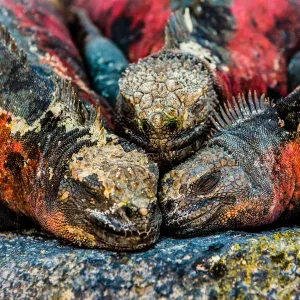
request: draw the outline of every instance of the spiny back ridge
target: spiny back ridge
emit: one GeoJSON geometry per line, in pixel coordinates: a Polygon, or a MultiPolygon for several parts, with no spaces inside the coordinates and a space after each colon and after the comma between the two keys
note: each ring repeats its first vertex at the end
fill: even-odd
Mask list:
{"type": "Polygon", "coordinates": [[[80,124],[90,126],[94,124],[100,129],[102,128],[102,125],[100,109],[91,109],[90,113],[82,102],[78,94],[73,86],[71,81],[66,79],[61,78],[53,75],[53,80],[55,84],[55,92],[54,96],[56,101],[59,101],[65,104],[68,109],[74,112],[78,116],[80,124]]]}
{"type": "MultiPolygon", "coordinates": [[[[231,127],[242,123],[258,115],[262,114],[266,110],[273,106],[272,105],[269,99],[262,95],[260,99],[257,96],[256,92],[254,92],[254,96],[253,98],[250,90],[248,96],[248,102],[244,95],[239,94],[237,100],[234,96],[232,99],[232,104],[224,104],[224,108],[220,107],[220,113],[213,111],[214,116],[210,116],[210,118],[217,131],[221,132],[231,127]]],[[[213,130],[213,135],[215,132],[213,130]]]]}
{"type": "MultiPolygon", "coordinates": [[[[180,43],[185,42],[192,40],[191,34],[187,24],[183,13],[181,10],[176,10],[178,11],[173,12],[165,31],[166,40],[165,49],[174,49],[178,48],[180,43]]],[[[190,18],[189,14],[187,14],[190,11],[186,10],[186,15],[190,18]]]]}
{"type": "Polygon", "coordinates": [[[3,25],[0,25],[0,41],[6,49],[20,60],[23,65],[28,66],[27,55],[24,51],[23,49],[19,49],[15,40],[11,35],[8,29],[8,28],[3,25]]]}

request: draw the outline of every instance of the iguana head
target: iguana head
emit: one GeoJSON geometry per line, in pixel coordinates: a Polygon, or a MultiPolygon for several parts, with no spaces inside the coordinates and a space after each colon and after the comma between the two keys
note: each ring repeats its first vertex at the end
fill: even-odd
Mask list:
{"type": "Polygon", "coordinates": [[[192,144],[197,149],[202,137],[207,133],[207,125],[212,109],[215,105],[216,94],[214,90],[213,81],[207,66],[201,61],[189,54],[176,54],[169,52],[164,52],[141,60],[136,64],[130,65],[120,83],[120,94],[118,102],[118,114],[121,119],[119,123],[132,140],[144,148],[149,152],[163,155],[158,160],[169,160],[181,158],[191,153],[192,144]]]}
{"type": "Polygon", "coordinates": [[[229,108],[226,113],[222,110],[223,119],[218,115],[216,125],[222,131],[211,139],[206,147],[198,152],[190,159],[165,175],[162,182],[160,194],[160,200],[165,224],[170,231],[178,235],[192,235],[204,233],[213,230],[256,226],[269,223],[276,219],[282,211],[284,206],[279,195],[279,182],[275,170],[277,153],[286,133],[279,125],[275,109],[270,106],[269,102],[265,102],[263,97],[254,101],[250,97],[249,105],[243,100],[229,108]]]}
{"type": "Polygon", "coordinates": [[[100,148],[96,145],[91,147],[84,147],[77,153],[73,155],[59,189],[58,196],[58,208],[63,215],[68,225],[63,234],[67,235],[70,228],[74,229],[75,235],[71,238],[77,243],[95,247],[122,250],[134,250],[144,248],[153,244],[158,238],[161,221],[161,215],[157,203],[157,191],[158,173],[156,165],[147,160],[144,153],[133,149],[125,151],[121,145],[110,145],[100,148]]]}
{"type": "Polygon", "coordinates": [[[205,56],[205,51],[199,45],[192,41],[189,32],[182,33],[185,27],[182,14],[176,14],[171,19],[167,29],[166,46],[161,52],[140,60],[137,64],[131,64],[119,82],[120,92],[117,104],[117,114],[116,118],[117,128],[133,141],[148,151],[160,163],[176,161],[186,157],[197,150],[207,135],[207,131],[210,125],[209,117],[212,113],[213,108],[218,104],[215,81],[209,58],[205,56]],[[184,41],[180,42],[180,38],[186,34],[184,41]]]}

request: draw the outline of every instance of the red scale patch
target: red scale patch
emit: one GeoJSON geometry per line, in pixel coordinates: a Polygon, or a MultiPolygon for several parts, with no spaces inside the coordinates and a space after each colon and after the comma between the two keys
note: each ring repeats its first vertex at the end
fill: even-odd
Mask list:
{"type": "Polygon", "coordinates": [[[229,72],[220,72],[219,77],[224,88],[224,99],[230,99],[232,95],[236,95],[249,89],[258,91],[260,93],[267,93],[269,88],[276,90],[280,95],[287,95],[287,59],[291,52],[290,50],[296,49],[300,39],[300,10],[290,4],[289,0],[277,0],[273,1],[257,0],[249,1],[239,0],[235,0],[232,9],[232,13],[235,17],[237,30],[233,38],[229,43],[227,48],[230,54],[231,61],[228,66],[229,72]],[[291,35],[288,45],[284,38],[288,35],[283,32],[287,32],[291,35]]]}

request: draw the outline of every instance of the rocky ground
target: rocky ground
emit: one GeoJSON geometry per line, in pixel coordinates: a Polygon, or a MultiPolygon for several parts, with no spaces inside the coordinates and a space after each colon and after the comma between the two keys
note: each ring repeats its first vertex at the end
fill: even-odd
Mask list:
{"type": "Polygon", "coordinates": [[[118,253],[96,250],[81,249],[62,243],[43,233],[39,233],[33,230],[20,233],[0,233],[0,299],[147,299],[187,299],[191,298],[216,299],[300,299],[300,226],[291,228],[282,228],[256,233],[230,231],[205,237],[181,240],[163,238],[150,250],[137,253],[118,253]]]}

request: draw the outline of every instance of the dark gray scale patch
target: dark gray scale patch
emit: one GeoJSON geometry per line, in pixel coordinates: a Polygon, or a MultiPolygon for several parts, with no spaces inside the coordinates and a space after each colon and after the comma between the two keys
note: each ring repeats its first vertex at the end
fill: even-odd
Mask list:
{"type": "Polygon", "coordinates": [[[233,4],[231,0],[222,1],[215,0],[213,1],[208,1],[195,4],[194,3],[190,6],[191,10],[191,16],[194,20],[194,30],[192,34],[193,38],[202,46],[211,50],[213,54],[219,58],[221,62],[229,62],[229,55],[226,50],[227,43],[231,40],[236,29],[236,21],[232,13],[231,8],[233,4]]]}
{"type": "Polygon", "coordinates": [[[92,174],[88,176],[84,179],[88,182],[94,187],[101,187],[102,185],[99,181],[97,174],[92,174]]]}
{"type": "Polygon", "coordinates": [[[29,125],[42,116],[49,106],[53,98],[54,84],[52,80],[35,72],[32,68],[24,66],[19,60],[19,59],[0,43],[0,68],[1,72],[0,81],[0,105],[2,108],[15,115],[24,118],[29,125]]]}
{"type": "Polygon", "coordinates": [[[32,221],[32,220],[24,216],[18,215],[14,212],[10,210],[7,206],[0,201],[0,230],[10,230],[15,229],[30,228],[35,227],[35,225],[32,221]]]}

